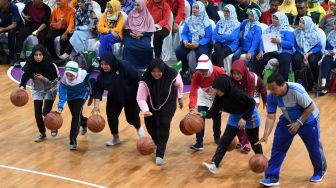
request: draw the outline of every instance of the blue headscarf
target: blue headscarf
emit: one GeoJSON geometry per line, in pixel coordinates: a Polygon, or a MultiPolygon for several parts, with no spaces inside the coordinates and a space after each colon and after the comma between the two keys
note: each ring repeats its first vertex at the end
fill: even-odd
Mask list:
{"type": "Polygon", "coordinates": [[[192,42],[199,42],[199,39],[205,36],[205,28],[209,26],[211,24],[210,21],[210,20],[205,10],[205,7],[203,3],[199,1],[198,1],[193,4],[193,7],[198,7],[199,11],[199,15],[197,16],[196,16],[193,14],[187,19],[186,24],[188,25],[189,29],[192,34],[192,42]]]}
{"type": "Polygon", "coordinates": [[[244,33],[244,37],[245,39],[247,35],[251,28],[255,26],[259,26],[260,24],[260,22],[258,21],[261,15],[261,12],[257,9],[254,8],[250,10],[249,9],[248,14],[252,14],[253,16],[253,21],[251,21],[249,20],[245,27],[244,33]]]}

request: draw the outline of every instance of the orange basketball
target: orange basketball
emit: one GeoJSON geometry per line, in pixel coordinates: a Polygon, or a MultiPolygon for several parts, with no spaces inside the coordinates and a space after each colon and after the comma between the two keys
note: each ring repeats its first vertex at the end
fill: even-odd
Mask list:
{"type": "Polygon", "coordinates": [[[89,117],[87,121],[87,125],[89,130],[95,133],[101,132],[104,128],[105,126],[105,122],[104,118],[101,115],[95,114],[89,117]]]}
{"type": "Polygon", "coordinates": [[[268,159],[262,154],[256,154],[250,158],[249,162],[249,166],[251,170],[252,171],[256,173],[261,173],[265,171],[267,169],[268,165],[268,159]]]}
{"type": "Polygon", "coordinates": [[[227,149],[227,151],[231,151],[235,149],[237,144],[239,143],[239,141],[237,137],[234,137],[234,138],[227,149]]]}
{"type": "Polygon", "coordinates": [[[63,118],[62,117],[59,113],[55,111],[52,111],[50,112],[46,115],[44,119],[44,123],[47,129],[52,130],[59,130],[57,129],[61,128],[63,122],[63,118]]]}
{"type": "Polygon", "coordinates": [[[10,99],[13,105],[20,107],[26,105],[29,99],[28,93],[24,90],[17,88],[15,88],[12,92],[10,96],[10,99]]]}
{"type": "Polygon", "coordinates": [[[184,119],[183,122],[185,130],[190,133],[199,133],[204,127],[204,121],[202,117],[200,115],[196,114],[187,114],[184,119]]]}
{"type": "Polygon", "coordinates": [[[137,143],[137,149],[140,154],[144,155],[148,155],[153,153],[155,149],[155,144],[153,140],[149,137],[143,137],[139,139],[137,143]]]}
{"type": "Polygon", "coordinates": [[[194,133],[192,132],[188,132],[185,128],[184,122],[185,118],[183,118],[180,122],[179,128],[180,126],[180,131],[185,135],[191,135],[194,133]]]}

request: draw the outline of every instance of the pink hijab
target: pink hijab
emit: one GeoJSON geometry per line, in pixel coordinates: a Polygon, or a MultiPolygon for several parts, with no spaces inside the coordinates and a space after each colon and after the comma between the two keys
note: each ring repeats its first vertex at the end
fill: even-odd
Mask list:
{"type": "Polygon", "coordinates": [[[154,21],[150,13],[147,8],[146,4],[146,0],[136,0],[136,4],[137,2],[141,7],[141,11],[139,12],[134,8],[129,14],[126,22],[124,28],[132,30],[132,32],[137,33],[150,32],[154,32],[155,30],[154,21]]]}

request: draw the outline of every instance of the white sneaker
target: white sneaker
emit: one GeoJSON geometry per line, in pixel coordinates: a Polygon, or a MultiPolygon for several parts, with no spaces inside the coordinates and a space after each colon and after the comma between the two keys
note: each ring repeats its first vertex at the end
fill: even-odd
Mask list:
{"type": "Polygon", "coordinates": [[[114,139],[110,140],[106,142],[106,146],[112,146],[117,145],[121,143],[120,139],[114,139]]]}
{"type": "Polygon", "coordinates": [[[60,56],[58,57],[63,60],[68,59],[70,55],[66,53],[65,53],[60,56]]]}
{"type": "Polygon", "coordinates": [[[140,127],[137,131],[138,137],[141,138],[145,136],[145,133],[142,127],[140,127]]]}
{"type": "Polygon", "coordinates": [[[156,161],[155,162],[157,166],[160,166],[164,164],[164,159],[160,157],[156,157],[156,161]]]}
{"type": "Polygon", "coordinates": [[[213,163],[215,162],[210,163],[204,162],[202,163],[202,167],[203,167],[209,171],[211,173],[215,175],[216,173],[217,168],[215,164],[213,163]]]}

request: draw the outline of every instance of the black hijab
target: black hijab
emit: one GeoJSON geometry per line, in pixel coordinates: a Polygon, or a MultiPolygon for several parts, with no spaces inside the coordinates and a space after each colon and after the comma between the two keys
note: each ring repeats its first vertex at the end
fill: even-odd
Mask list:
{"type": "Polygon", "coordinates": [[[40,74],[45,77],[49,79],[51,81],[56,79],[57,77],[58,79],[58,74],[56,68],[52,63],[52,61],[44,46],[43,46],[39,44],[35,46],[34,45],[32,52],[28,58],[25,65],[22,69],[30,78],[34,78],[34,74],[40,74]],[[36,62],[34,58],[34,55],[36,51],[40,51],[43,55],[43,57],[42,62],[36,62]]]}
{"type": "Polygon", "coordinates": [[[150,98],[151,105],[154,110],[158,110],[166,103],[170,96],[173,84],[177,75],[177,71],[174,69],[165,64],[162,59],[158,58],[156,58],[152,60],[144,74],[143,73],[142,81],[145,82],[149,90],[150,98]],[[151,74],[151,73],[154,68],[158,68],[163,74],[161,78],[159,79],[155,79],[151,74]]]}
{"type": "Polygon", "coordinates": [[[221,75],[221,76],[216,77],[214,81],[212,86],[213,88],[221,91],[224,92],[224,96],[231,96],[235,94],[238,90],[235,84],[231,79],[229,76],[225,75],[221,75]]]}

